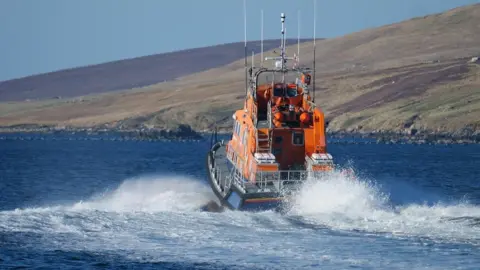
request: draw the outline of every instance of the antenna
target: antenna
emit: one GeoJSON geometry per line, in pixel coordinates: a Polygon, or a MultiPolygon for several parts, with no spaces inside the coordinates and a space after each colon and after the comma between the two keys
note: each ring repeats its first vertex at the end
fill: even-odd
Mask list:
{"type": "Polygon", "coordinates": [[[263,67],[263,30],[264,26],[263,25],[264,17],[263,8],[261,11],[261,67],[263,67]]]}
{"type": "Polygon", "coordinates": [[[300,56],[299,58],[300,52],[300,19],[301,13],[300,15],[300,10],[298,10],[297,13],[298,24],[297,35],[297,65],[299,65],[300,61],[300,56]]]}
{"type": "Polygon", "coordinates": [[[252,70],[254,67],[254,56],[255,54],[254,50],[252,50],[252,70]]]}
{"type": "Polygon", "coordinates": [[[314,38],[313,45],[314,43],[313,64],[314,68],[313,79],[313,95],[312,102],[315,102],[315,92],[316,88],[315,87],[316,69],[316,0],[314,0],[314,9],[313,7],[314,13],[314,27],[313,25],[314,31],[314,35],[313,33],[314,38]]]}
{"type": "Polygon", "coordinates": [[[247,73],[247,26],[246,19],[247,21],[246,14],[246,0],[243,1],[244,21],[244,60],[245,84],[245,88],[247,94],[248,92],[247,73]]]}
{"type": "Polygon", "coordinates": [[[285,59],[287,55],[286,50],[286,42],[287,30],[285,26],[284,33],[283,42],[284,54],[285,59]]]}
{"type": "Polygon", "coordinates": [[[284,25],[285,19],[285,14],[283,13],[281,13],[281,19],[282,27],[281,32],[282,36],[281,41],[281,52],[282,68],[283,70],[283,65],[285,54],[285,48],[284,44],[285,40],[285,29],[284,25]]]}
{"type": "MultiPolygon", "coordinates": [[[[286,30],[284,26],[285,18],[285,14],[281,12],[282,33],[281,59],[281,65],[282,71],[284,70],[285,66],[285,32],[286,30]]],[[[286,73],[282,72],[282,83],[285,83],[285,74],[286,73]]]]}
{"type": "MultiPolygon", "coordinates": [[[[286,37],[285,39],[286,33],[286,29],[284,25],[285,19],[285,14],[281,12],[281,19],[282,27],[281,32],[282,36],[280,42],[281,40],[280,50],[281,48],[280,57],[265,57],[265,60],[275,60],[275,68],[277,69],[281,68],[284,78],[286,66],[287,60],[291,60],[296,58],[292,57],[288,57],[287,58],[285,49],[286,45],[286,37]]],[[[276,51],[273,52],[276,53],[276,51]]]]}

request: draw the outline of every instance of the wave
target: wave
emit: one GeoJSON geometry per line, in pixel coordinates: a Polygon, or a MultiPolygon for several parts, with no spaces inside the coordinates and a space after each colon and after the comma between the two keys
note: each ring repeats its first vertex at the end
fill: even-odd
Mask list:
{"type": "MultiPolygon", "coordinates": [[[[397,236],[415,236],[466,241],[480,245],[480,207],[467,202],[445,203],[438,201],[434,203],[428,202],[423,204],[413,203],[394,204],[390,199],[390,194],[386,193],[378,183],[371,180],[352,177],[340,172],[336,172],[321,179],[309,179],[288,203],[287,216],[299,218],[303,222],[311,225],[326,226],[333,229],[340,230],[360,231],[378,233],[386,233],[397,236]]],[[[396,192],[393,188],[389,192],[396,192]]],[[[405,194],[406,198],[411,195],[405,194]]]]}
{"type": "Polygon", "coordinates": [[[182,176],[154,176],[146,177],[141,177],[127,180],[120,185],[116,190],[97,196],[92,200],[84,202],[79,202],[72,206],[72,210],[92,209],[104,211],[125,212],[135,211],[146,212],[181,211],[190,211],[197,210],[202,206],[215,198],[211,192],[209,187],[193,179],[182,176]]]}
{"type": "MultiPolygon", "coordinates": [[[[0,230],[9,231],[52,233],[67,232],[82,234],[86,232],[107,230],[120,225],[127,220],[136,224],[153,219],[161,225],[168,220],[186,228],[201,223],[206,233],[211,226],[262,231],[284,231],[293,232],[302,227],[307,227],[312,229],[362,232],[391,235],[397,237],[423,237],[480,244],[480,207],[467,202],[447,203],[440,201],[421,204],[414,200],[403,200],[401,204],[392,203],[390,194],[377,182],[361,177],[336,172],[321,179],[310,179],[287,203],[287,210],[281,215],[271,211],[256,213],[239,213],[228,211],[221,213],[201,213],[200,208],[209,202],[216,199],[208,186],[196,180],[183,176],[144,176],[126,180],[115,190],[99,194],[87,200],[68,205],[20,209],[0,212],[0,230]],[[165,212],[170,213],[167,219],[165,212]]],[[[396,192],[395,188],[390,188],[389,192],[396,192]]]]}
{"type": "Polygon", "coordinates": [[[104,223],[108,225],[122,219],[125,215],[131,214],[132,218],[163,212],[185,213],[186,212],[197,211],[204,205],[214,199],[214,195],[207,186],[194,179],[188,177],[171,175],[172,176],[144,176],[125,180],[119,187],[112,191],[102,193],[94,196],[88,200],[66,205],[56,205],[45,207],[34,207],[4,211],[0,211],[0,231],[51,233],[82,233],[83,231],[100,230],[104,223]]]}

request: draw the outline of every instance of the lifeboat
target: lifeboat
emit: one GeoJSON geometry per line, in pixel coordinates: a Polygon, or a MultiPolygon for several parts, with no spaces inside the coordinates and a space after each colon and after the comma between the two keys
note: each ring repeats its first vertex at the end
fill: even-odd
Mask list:
{"type": "Polygon", "coordinates": [[[314,102],[314,95],[315,87],[310,84],[315,81],[310,68],[300,66],[296,57],[286,57],[284,27],[285,16],[282,12],[281,18],[282,26],[282,41],[280,57],[265,58],[266,62],[270,60],[274,61],[273,67],[257,67],[245,68],[246,76],[245,86],[246,90],[244,107],[233,113],[232,135],[229,141],[213,139],[206,161],[209,182],[213,191],[223,206],[235,210],[265,210],[281,208],[284,201],[307,180],[332,171],[334,167],[333,157],[327,151],[324,113],[314,102]],[[297,60],[292,67],[288,66],[288,60],[297,60]]]}

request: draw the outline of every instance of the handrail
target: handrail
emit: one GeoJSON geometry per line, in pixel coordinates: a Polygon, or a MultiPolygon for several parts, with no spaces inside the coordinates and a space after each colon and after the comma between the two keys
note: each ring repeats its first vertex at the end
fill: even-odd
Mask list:
{"type": "Polygon", "coordinates": [[[270,172],[258,172],[254,175],[256,179],[249,179],[252,181],[245,181],[242,174],[240,170],[234,167],[230,173],[233,177],[233,182],[239,189],[245,190],[254,186],[260,191],[272,191],[281,193],[292,188],[297,186],[303,182],[310,178],[315,178],[319,177],[323,173],[318,171],[306,170],[285,170],[270,172]]]}
{"type": "Polygon", "coordinates": [[[272,127],[272,119],[271,104],[271,100],[269,100],[267,104],[267,119],[269,127],[270,130],[272,127]]]}
{"type": "Polygon", "coordinates": [[[224,188],[222,191],[225,196],[232,184],[244,192],[249,191],[253,188],[254,192],[274,192],[283,193],[287,191],[290,191],[300,186],[300,184],[312,178],[315,179],[319,178],[326,172],[320,171],[314,171],[310,169],[304,170],[293,170],[267,171],[260,171],[251,175],[252,179],[245,179],[243,173],[243,168],[238,168],[234,163],[231,169],[223,170],[212,163],[210,169],[215,176],[220,186],[224,188]]]}
{"type": "Polygon", "coordinates": [[[298,170],[294,171],[293,170],[289,171],[285,171],[265,172],[257,172],[255,175],[255,183],[260,189],[264,189],[271,186],[278,190],[278,191],[282,191],[284,186],[286,182],[293,184],[298,184],[299,182],[303,182],[307,179],[308,175],[308,171],[304,170],[298,170]]]}
{"type": "Polygon", "coordinates": [[[259,141],[258,134],[258,130],[259,129],[255,128],[255,143],[256,141],[255,153],[258,153],[259,149],[259,141]]]}
{"type": "Polygon", "coordinates": [[[307,101],[307,103],[312,111],[316,108],[316,104],[311,101],[307,101]]]}

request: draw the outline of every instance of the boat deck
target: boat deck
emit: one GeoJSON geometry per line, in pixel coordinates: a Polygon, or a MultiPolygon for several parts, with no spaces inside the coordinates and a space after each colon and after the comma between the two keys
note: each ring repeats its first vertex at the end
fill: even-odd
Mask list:
{"type": "MultiPolygon", "coordinates": [[[[220,177],[224,179],[219,179],[219,182],[224,182],[226,177],[232,177],[233,179],[233,174],[232,170],[227,166],[228,162],[231,162],[227,159],[226,152],[226,148],[223,146],[221,147],[215,151],[214,158],[215,162],[215,166],[220,173],[220,177]]],[[[258,193],[265,192],[265,190],[262,190],[260,187],[253,183],[247,182],[249,181],[244,181],[243,183],[243,187],[246,191],[246,193],[258,193]]],[[[278,191],[272,185],[271,189],[274,189],[271,191],[278,191]]]]}
{"type": "Polygon", "coordinates": [[[230,170],[229,170],[226,162],[228,161],[226,154],[226,150],[225,146],[222,146],[215,151],[214,158],[214,165],[219,171],[221,176],[224,176],[229,175],[230,170]]]}
{"type": "Polygon", "coordinates": [[[257,129],[269,128],[268,121],[266,120],[260,120],[262,121],[258,121],[257,124],[257,129]]]}
{"type": "Polygon", "coordinates": [[[257,129],[269,128],[267,117],[267,115],[265,114],[259,114],[258,117],[257,125],[257,129]]]}

